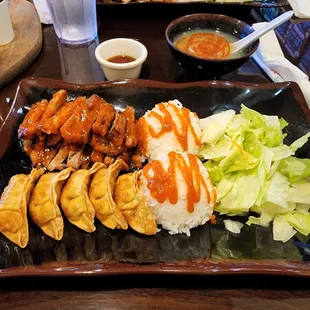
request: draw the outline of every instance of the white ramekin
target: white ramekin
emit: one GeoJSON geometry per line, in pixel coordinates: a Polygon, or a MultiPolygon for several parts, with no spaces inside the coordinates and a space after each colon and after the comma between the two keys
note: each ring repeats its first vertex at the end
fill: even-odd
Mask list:
{"type": "Polygon", "coordinates": [[[104,73],[106,78],[110,81],[129,78],[130,79],[138,78],[140,74],[142,65],[147,57],[147,50],[145,46],[139,42],[133,39],[121,38],[117,38],[115,39],[107,40],[98,45],[95,51],[95,56],[97,60],[100,64],[104,73]],[[135,61],[127,63],[113,63],[106,60],[110,58],[119,55],[125,55],[130,56],[136,59],[135,61]]]}

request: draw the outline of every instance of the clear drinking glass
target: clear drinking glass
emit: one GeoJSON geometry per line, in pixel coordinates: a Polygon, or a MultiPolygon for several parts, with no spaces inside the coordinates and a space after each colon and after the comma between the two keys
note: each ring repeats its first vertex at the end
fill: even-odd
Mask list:
{"type": "Polygon", "coordinates": [[[75,45],[58,42],[58,48],[60,56],[62,76],[63,80],[68,82],[81,84],[85,84],[104,81],[105,78],[102,70],[100,65],[97,61],[95,57],[95,50],[99,43],[98,37],[96,39],[84,44],[75,45]]]}
{"type": "Polygon", "coordinates": [[[97,35],[96,5],[96,0],[47,0],[47,2],[51,15],[56,34],[60,41],[64,43],[75,44],[85,43],[94,39],[97,35]]]}

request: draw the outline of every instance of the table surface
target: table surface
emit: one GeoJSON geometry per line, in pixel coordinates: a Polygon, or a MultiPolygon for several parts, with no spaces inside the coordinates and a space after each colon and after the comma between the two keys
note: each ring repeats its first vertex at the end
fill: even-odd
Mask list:
{"type": "MultiPolygon", "coordinates": [[[[0,301],[1,309],[99,309],[103,308],[114,309],[207,309],[217,307],[221,309],[262,309],[267,306],[271,309],[309,309],[310,293],[308,280],[300,278],[261,276],[217,276],[211,277],[169,276],[116,276],[99,278],[94,277],[78,278],[34,278],[0,279],[0,301]]],[[[148,16],[144,14],[137,16],[123,12],[114,9],[114,15],[103,7],[99,11],[99,42],[116,37],[131,37],[139,40],[148,48],[149,54],[140,78],[173,82],[186,82],[194,79],[183,70],[172,57],[165,42],[164,31],[169,22],[178,15],[184,15],[183,6],[178,12],[174,9],[161,15],[160,19],[152,17],[150,11],[148,16]]],[[[1,111],[8,111],[14,97],[18,83],[23,78],[31,76],[35,77],[61,79],[71,82],[78,83],[98,82],[103,81],[104,77],[99,66],[94,57],[94,50],[98,43],[98,40],[81,47],[72,47],[59,44],[57,40],[52,26],[43,26],[44,42],[43,49],[34,63],[20,76],[1,90],[0,95],[1,111]]],[[[250,60],[236,71],[223,77],[222,80],[235,80],[245,82],[266,83],[270,81],[254,61],[250,60]]]]}

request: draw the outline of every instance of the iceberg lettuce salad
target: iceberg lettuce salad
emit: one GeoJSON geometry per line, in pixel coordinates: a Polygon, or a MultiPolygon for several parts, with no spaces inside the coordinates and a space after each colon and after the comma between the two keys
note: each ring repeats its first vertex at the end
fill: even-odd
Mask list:
{"type": "Polygon", "coordinates": [[[263,115],[242,105],[240,114],[236,114],[232,109],[200,120],[203,133],[202,140],[203,144],[199,152],[199,156],[204,163],[217,190],[217,205],[215,211],[230,216],[248,215],[247,225],[255,224],[267,227],[273,224],[273,239],[279,241],[286,242],[298,232],[306,236],[310,234],[310,159],[301,159],[294,156],[296,151],[306,143],[310,136],[310,132],[298,139],[290,145],[286,145],[283,141],[286,135],[283,130],[288,124],[285,120],[276,116],[263,115]]]}

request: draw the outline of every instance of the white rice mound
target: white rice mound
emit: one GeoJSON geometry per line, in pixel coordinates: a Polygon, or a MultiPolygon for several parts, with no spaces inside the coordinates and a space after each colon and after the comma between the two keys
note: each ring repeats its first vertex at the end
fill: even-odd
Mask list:
{"type": "MultiPolygon", "coordinates": [[[[156,199],[152,197],[147,185],[147,180],[142,173],[141,180],[141,189],[154,216],[157,223],[172,234],[185,233],[190,237],[190,229],[194,228],[200,225],[204,225],[210,218],[213,213],[216,201],[216,196],[213,190],[213,186],[210,180],[208,171],[197,157],[201,175],[202,174],[210,194],[210,203],[208,203],[207,195],[204,189],[201,192],[201,197],[199,202],[195,204],[193,213],[190,213],[187,208],[187,189],[186,182],[181,172],[178,169],[176,174],[178,185],[178,202],[175,204],[171,204],[168,199],[162,203],[159,203],[156,199]]],[[[167,171],[169,166],[169,161],[168,154],[162,153],[157,156],[156,160],[160,160],[163,164],[163,168],[167,171]]],[[[188,154],[179,152],[187,162],[188,164],[189,162],[188,154]]],[[[152,169],[148,172],[152,174],[152,169]]]]}
{"type": "MultiPolygon", "coordinates": [[[[165,133],[158,138],[153,138],[148,132],[147,141],[147,148],[145,154],[142,155],[151,160],[155,159],[160,153],[169,153],[170,151],[183,152],[195,154],[198,154],[199,149],[199,145],[196,145],[193,135],[189,129],[188,134],[188,149],[184,151],[173,131],[165,133]]],[[[167,108],[176,124],[179,132],[181,128],[181,124],[175,112],[171,106],[172,105],[176,106],[179,109],[187,109],[182,106],[180,101],[176,100],[173,100],[163,103],[167,108]]],[[[199,140],[201,140],[202,135],[202,131],[200,125],[200,120],[196,114],[192,112],[190,112],[189,116],[194,130],[199,140]]],[[[148,124],[148,125],[152,126],[156,133],[161,130],[162,126],[158,119],[151,115],[149,111],[143,116],[148,124]]],[[[157,104],[152,110],[161,115],[163,115],[158,106],[157,104]]]]}

